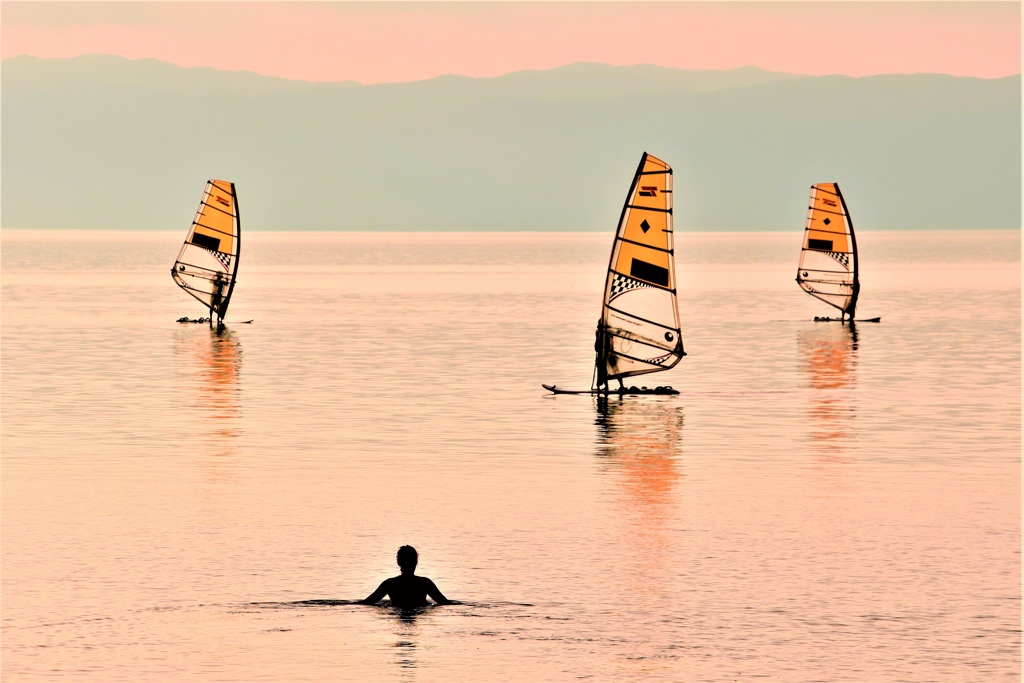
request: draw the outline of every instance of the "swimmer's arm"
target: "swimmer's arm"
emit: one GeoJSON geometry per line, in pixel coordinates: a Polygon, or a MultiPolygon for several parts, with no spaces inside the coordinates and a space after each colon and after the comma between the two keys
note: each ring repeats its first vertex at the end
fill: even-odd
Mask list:
{"type": "Polygon", "coordinates": [[[389,592],[389,585],[390,579],[385,579],[380,585],[372,594],[360,602],[363,604],[371,605],[375,604],[385,597],[389,592]]]}
{"type": "Polygon", "coordinates": [[[435,603],[440,605],[451,604],[458,604],[453,601],[449,600],[441,593],[432,580],[426,578],[427,584],[427,593],[429,597],[433,599],[435,603]]]}

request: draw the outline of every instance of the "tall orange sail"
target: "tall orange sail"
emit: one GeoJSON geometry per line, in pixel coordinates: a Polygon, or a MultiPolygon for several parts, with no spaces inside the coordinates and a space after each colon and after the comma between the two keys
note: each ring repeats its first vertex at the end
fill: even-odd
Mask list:
{"type": "Polygon", "coordinates": [[[608,380],[667,370],[675,366],[684,355],[679,320],[674,260],[672,168],[663,161],[644,152],[631,185],[620,218],[611,254],[597,335],[596,389],[606,385],[608,380]]]}
{"type": "Polygon", "coordinates": [[[854,318],[860,286],[858,272],[858,260],[856,242],[853,226],[845,201],[837,183],[822,183],[811,186],[807,220],[796,280],[805,291],[840,310],[845,317],[854,318]]]}
{"type": "Polygon", "coordinates": [[[226,313],[236,281],[240,241],[240,224],[237,197],[234,183],[222,180],[208,180],[197,211],[171,272],[174,282],[209,309],[211,320],[215,314],[222,321],[226,313]]]}

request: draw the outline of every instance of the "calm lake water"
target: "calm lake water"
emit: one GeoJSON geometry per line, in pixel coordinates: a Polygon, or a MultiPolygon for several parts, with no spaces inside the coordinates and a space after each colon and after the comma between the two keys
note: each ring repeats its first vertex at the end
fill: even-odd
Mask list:
{"type": "Polygon", "coordinates": [[[883,321],[854,327],[810,321],[831,311],[793,282],[802,230],[784,234],[676,234],[681,320],[687,356],[675,369],[636,383],[673,384],[682,395],[611,398],[545,395],[541,382],[587,388],[592,373],[593,339],[611,234],[255,234],[244,236],[240,277],[224,334],[174,320],[206,314],[169,277],[181,233],[4,232],[2,248],[2,670],[4,681],[560,681],[1019,681],[1021,676],[1020,237],[1016,232],[860,233],[863,285],[859,314],[883,321]],[[403,615],[387,607],[350,606],[396,572],[394,551],[407,542],[420,550],[419,570],[459,604],[403,615]]]}

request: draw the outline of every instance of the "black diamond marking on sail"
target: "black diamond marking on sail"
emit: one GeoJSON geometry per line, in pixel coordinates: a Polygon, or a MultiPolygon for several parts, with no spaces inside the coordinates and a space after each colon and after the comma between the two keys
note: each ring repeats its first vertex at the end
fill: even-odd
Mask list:
{"type": "Polygon", "coordinates": [[[651,227],[647,220],[645,219],[640,225],[640,226],[645,235],[651,227]]]}
{"type": "Polygon", "coordinates": [[[830,225],[831,221],[827,216],[823,221],[824,225],[830,225]]]}
{"type": "Polygon", "coordinates": [[[613,273],[612,283],[609,301],[613,300],[625,292],[638,288],[651,286],[645,282],[624,276],[617,273],[613,273]]]}

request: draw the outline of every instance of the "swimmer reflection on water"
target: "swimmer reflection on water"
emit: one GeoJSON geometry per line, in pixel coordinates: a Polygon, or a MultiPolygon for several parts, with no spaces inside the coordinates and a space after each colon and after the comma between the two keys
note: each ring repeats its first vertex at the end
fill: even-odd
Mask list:
{"type": "Polygon", "coordinates": [[[371,595],[360,602],[364,604],[375,604],[388,595],[393,606],[401,608],[428,606],[427,595],[438,605],[459,603],[447,599],[438,589],[432,580],[426,577],[415,576],[414,572],[418,562],[418,552],[411,546],[406,545],[399,548],[396,559],[401,571],[399,576],[386,579],[371,595]]]}

